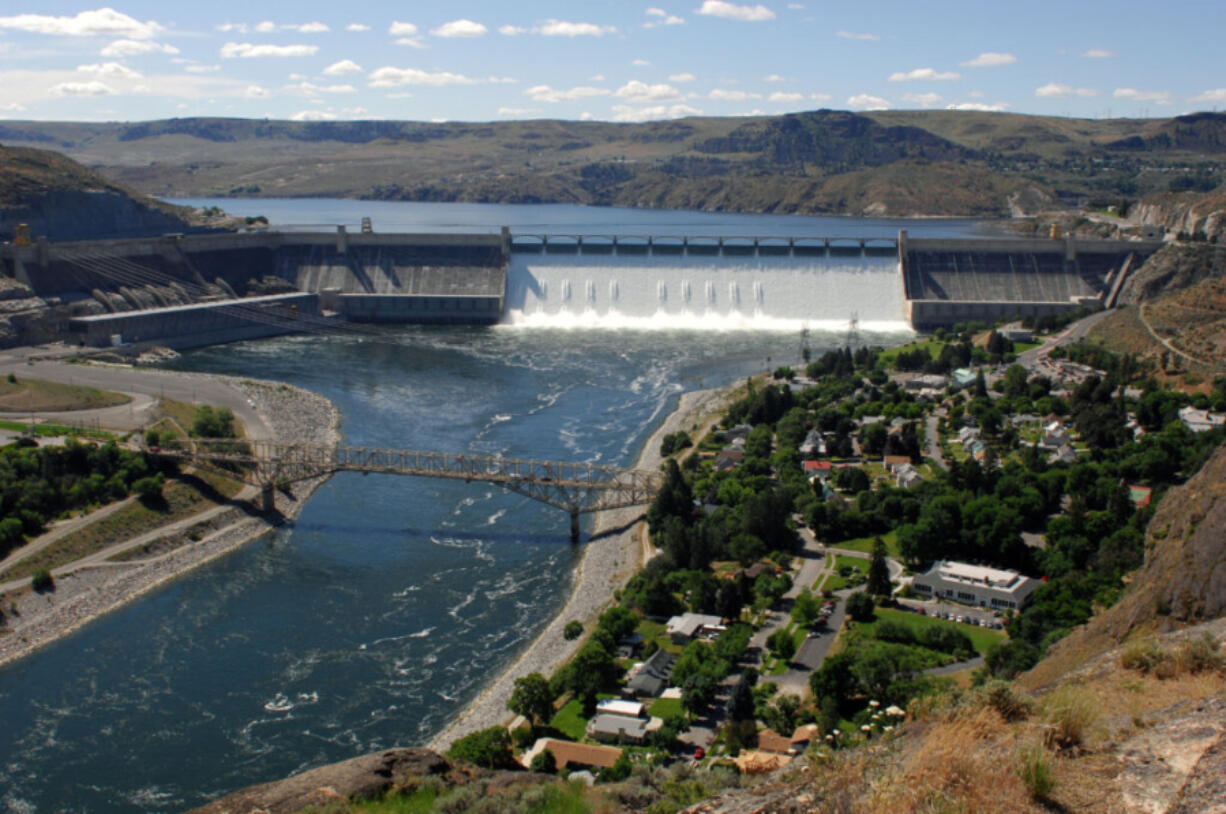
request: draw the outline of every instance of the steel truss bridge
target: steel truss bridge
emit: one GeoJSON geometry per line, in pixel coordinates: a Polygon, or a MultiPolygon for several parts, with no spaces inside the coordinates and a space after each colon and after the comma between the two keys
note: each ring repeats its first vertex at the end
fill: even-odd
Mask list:
{"type": "Polygon", "coordinates": [[[398,449],[386,449],[272,441],[248,441],[232,439],[192,439],[186,443],[149,449],[152,454],[211,468],[222,468],[232,476],[236,473],[262,488],[264,510],[273,511],[274,490],[280,485],[340,472],[374,473],[443,478],[491,483],[570,513],[572,540],[579,539],[579,514],[649,504],[664,483],[662,473],[604,465],[398,449]]]}

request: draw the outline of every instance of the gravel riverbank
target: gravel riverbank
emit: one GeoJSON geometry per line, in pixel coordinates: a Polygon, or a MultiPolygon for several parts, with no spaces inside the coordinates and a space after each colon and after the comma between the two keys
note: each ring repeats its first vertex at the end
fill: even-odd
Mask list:
{"type": "MultiPolygon", "coordinates": [[[[0,632],[0,667],[19,659],[194,568],[215,559],[259,537],[271,528],[267,521],[231,507],[219,507],[179,524],[163,535],[170,550],[147,558],[117,562],[94,556],[88,562],[55,569],[56,591],[38,596],[27,587],[11,590],[0,599],[8,623],[0,632]],[[187,537],[203,527],[206,535],[194,541],[187,537]]],[[[340,414],[324,396],[287,385],[220,376],[207,376],[210,380],[223,382],[245,397],[275,439],[333,444],[337,443],[340,414]]],[[[327,478],[318,478],[294,484],[292,499],[277,492],[277,506],[284,518],[294,518],[314,490],[327,478]]],[[[207,374],[179,374],[185,377],[203,377],[207,374]]],[[[155,532],[150,541],[159,541],[155,532]]]]}
{"type": "MultiPolygon", "coordinates": [[[[428,745],[433,750],[443,752],[457,739],[473,732],[507,722],[513,717],[507,707],[516,679],[534,671],[548,676],[568,661],[583,643],[583,638],[566,642],[562,629],[571,619],[583,622],[586,631],[591,631],[594,620],[612,603],[614,594],[642,565],[651,554],[641,506],[598,513],[591,540],[586,544],[567,603],[513,664],[507,668],[428,745]]],[[[634,467],[650,471],[661,464],[660,443],[664,436],[679,430],[706,426],[721,416],[737,384],[724,388],[689,392],[682,395],[676,408],[646,442],[634,467]]]]}

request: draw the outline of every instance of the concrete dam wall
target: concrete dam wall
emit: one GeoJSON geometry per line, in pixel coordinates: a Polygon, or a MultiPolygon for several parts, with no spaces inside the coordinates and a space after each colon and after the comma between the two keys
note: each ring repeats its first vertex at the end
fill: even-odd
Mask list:
{"type": "MultiPolygon", "coordinates": [[[[546,326],[724,329],[843,329],[852,318],[868,330],[926,329],[962,321],[1045,314],[1108,301],[1131,270],[1160,244],[1116,241],[984,240],[931,240],[842,238],[555,235],[348,233],[342,228],[335,232],[251,232],[0,247],[0,274],[25,291],[30,310],[13,318],[13,325],[38,325],[39,331],[24,330],[26,341],[60,337],[95,345],[137,341],[181,347],[328,327],[340,321],[489,324],[501,322],[546,326]]],[[[0,342],[21,343],[23,330],[0,331],[0,342]]]]}

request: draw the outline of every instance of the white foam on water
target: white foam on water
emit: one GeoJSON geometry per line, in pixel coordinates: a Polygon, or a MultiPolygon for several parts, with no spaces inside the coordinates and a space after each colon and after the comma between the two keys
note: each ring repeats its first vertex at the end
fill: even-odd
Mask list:
{"type": "Polygon", "coordinates": [[[910,332],[905,316],[903,287],[897,259],[892,257],[637,257],[515,254],[509,262],[505,326],[523,328],[733,331],[844,331],[854,316],[863,331],[910,332]],[[550,297],[548,291],[570,291],[574,286],[585,292],[586,297],[550,297]]]}

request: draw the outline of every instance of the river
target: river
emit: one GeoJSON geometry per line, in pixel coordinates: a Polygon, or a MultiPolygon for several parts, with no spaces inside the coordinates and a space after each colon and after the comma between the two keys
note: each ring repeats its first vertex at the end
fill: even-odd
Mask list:
{"type": "MultiPolygon", "coordinates": [[[[322,486],[293,525],[186,576],[0,672],[0,806],[9,811],[177,811],[234,789],[380,748],[425,743],[520,652],[565,600],[580,548],[570,544],[566,514],[488,485],[343,473],[322,486]]],[[[771,365],[799,362],[800,334],[790,330],[680,330],[656,323],[650,330],[558,328],[539,321],[491,327],[389,327],[360,332],[278,338],[196,350],[176,361],[179,368],[286,381],[324,394],[339,407],[344,443],[630,464],[650,430],[685,390],[724,384],[771,365]]],[[[211,201],[236,214],[265,214],[276,224],[356,223],[366,215],[385,231],[497,229],[675,234],[895,235],[899,226],[929,236],[974,236],[975,224],[964,221],[909,222],[596,209],[583,207],[408,204],[331,201],[211,201]]],[[[815,353],[841,342],[844,334],[812,330],[808,342],[815,353]]],[[[861,341],[897,341],[898,333],[862,333],[861,341]]]]}

